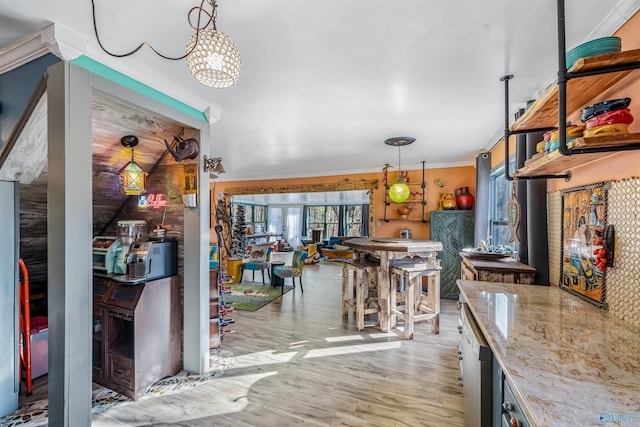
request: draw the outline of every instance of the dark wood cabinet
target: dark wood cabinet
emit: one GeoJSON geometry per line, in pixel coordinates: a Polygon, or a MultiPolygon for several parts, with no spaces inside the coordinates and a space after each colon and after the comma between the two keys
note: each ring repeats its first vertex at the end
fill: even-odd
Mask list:
{"type": "Polygon", "coordinates": [[[151,384],[167,376],[176,374],[181,369],[181,338],[182,312],[180,304],[179,281],[176,277],[169,277],[135,285],[122,284],[106,278],[94,278],[93,363],[93,381],[114,390],[135,400],[141,396],[151,384]]]}
{"type": "Polygon", "coordinates": [[[536,269],[525,264],[512,259],[494,260],[490,260],[474,259],[463,255],[461,266],[461,278],[464,280],[470,280],[509,283],[528,284],[535,284],[535,279],[536,269]]]}

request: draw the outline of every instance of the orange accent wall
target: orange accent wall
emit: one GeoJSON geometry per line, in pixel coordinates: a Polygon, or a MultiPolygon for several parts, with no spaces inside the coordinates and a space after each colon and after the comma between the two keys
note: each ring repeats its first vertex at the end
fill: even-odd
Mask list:
{"type": "MultiPolygon", "coordinates": [[[[425,169],[425,199],[427,203],[425,207],[425,217],[429,218],[429,211],[438,209],[438,202],[442,193],[455,193],[456,188],[467,186],[471,193],[475,196],[476,185],[475,180],[475,166],[429,169],[425,169]],[[437,179],[445,182],[445,186],[441,189],[434,183],[437,179]]],[[[318,184],[335,183],[345,179],[354,180],[366,180],[377,179],[380,183],[383,179],[383,172],[371,173],[289,179],[220,182],[212,181],[211,188],[214,200],[219,192],[224,192],[225,188],[240,187],[286,185],[303,184],[318,184]]],[[[381,182],[378,188],[375,192],[375,214],[376,218],[375,237],[399,237],[401,229],[405,226],[411,228],[413,239],[429,239],[429,225],[416,221],[403,221],[399,220],[387,222],[383,221],[384,209],[384,186],[381,182]]],[[[422,170],[409,170],[409,182],[420,182],[422,178],[422,170]]],[[[387,207],[387,218],[399,218],[395,208],[405,204],[393,204],[387,207]]],[[[419,219],[421,212],[420,204],[414,204],[410,218],[419,219]]],[[[389,182],[393,182],[397,176],[396,171],[389,171],[389,182]]],[[[212,242],[216,241],[215,234],[212,230],[209,237],[212,242]]],[[[412,192],[420,191],[420,186],[411,186],[412,192]]]]}
{"type": "MultiPolygon", "coordinates": [[[[491,167],[492,169],[498,166],[504,162],[505,152],[505,148],[504,139],[501,139],[491,150],[491,167]]],[[[516,138],[514,134],[509,137],[510,145],[509,144],[510,151],[510,155],[515,154],[516,148],[516,138]]]]}

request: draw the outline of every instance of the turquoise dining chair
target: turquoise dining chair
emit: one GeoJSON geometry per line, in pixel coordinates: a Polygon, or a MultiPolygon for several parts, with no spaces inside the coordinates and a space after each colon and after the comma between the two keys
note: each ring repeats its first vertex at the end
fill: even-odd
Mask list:
{"type": "Polygon", "coordinates": [[[305,251],[296,250],[293,255],[292,264],[288,266],[280,266],[274,268],[274,275],[280,277],[282,280],[282,284],[284,287],[284,279],[288,277],[292,278],[293,286],[295,289],[295,278],[298,277],[300,286],[302,292],[304,292],[302,285],[302,273],[305,265],[304,261],[308,255],[305,251]]]}
{"type": "Polygon", "coordinates": [[[252,250],[250,256],[249,260],[243,263],[241,267],[241,280],[244,275],[244,271],[248,270],[252,271],[252,281],[255,281],[255,271],[261,271],[262,277],[262,282],[264,286],[265,280],[264,273],[266,269],[267,275],[270,279],[270,258],[273,248],[269,247],[265,248],[256,249],[252,250]]]}

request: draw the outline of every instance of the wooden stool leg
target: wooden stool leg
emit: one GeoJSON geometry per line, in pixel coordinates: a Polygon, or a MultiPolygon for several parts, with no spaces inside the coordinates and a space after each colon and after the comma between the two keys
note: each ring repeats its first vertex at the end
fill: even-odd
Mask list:
{"type": "Polygon", "coordinates": [[[439,270],[429,279],[433,279],[429,282],[433,282],[433,305],[436,316],[431,320],[432,333],[439,334],[439,325],[440,303],[440,272],[439,270]]]}
{"type": "Polygon", "coordinates": [[[380,311],[380,327],[383,332],[389,332],[390,328],[389,320],[390,316],[390,286],[388,253],[385,251],[380,252],[380,267],[378,271],[378,283],[380,283],[379,301],[380,311]]]}
{"type": "Polygon", "coordinates": [[[342,268],[342,316],[343,322],[348,322],[349,304],[349,270],[347,264],[345,263],[342,268]]]}
{"type": "Polygon", "coordinates": [[[414,313],[415,303],[414,305],[415,297],[415,282],[418,281],[414,278],[412,279],[408,273],[405,276],[406,283],[405,308],[405,327],[404,334],[405,338],[409,339],[413,339],[414,327],[414,313]]]}
{"type": "Polygon", "coordinates": [[[393,311],[397,308],[397,280],[402,278],[400,276],[394,273],[390,273],[389,280],[390,284],[389,305],[389,328],[394,328],[397,322],[397,318],[393,311]]]}
{"type": "Polygon", "coordinates": [[[360,331],[364,329],[364,271],[361,267],[356,270],[356,300],[355,305],[356,321],[357,329],[360,331]]]}

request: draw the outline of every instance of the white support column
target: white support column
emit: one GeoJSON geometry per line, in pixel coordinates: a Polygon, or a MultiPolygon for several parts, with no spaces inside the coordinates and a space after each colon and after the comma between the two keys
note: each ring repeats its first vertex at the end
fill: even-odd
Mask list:
{"type": "Polygon", "coordinates": [[[49,425],[62,426],[91,425],[92,351],[92,273],[91,269],[92,211],[92,175],[91,88],[89,84],[89,72],[64,61],[49,67],[48,72],[48,264],[49,362],[48,368],[49,425]]]}

